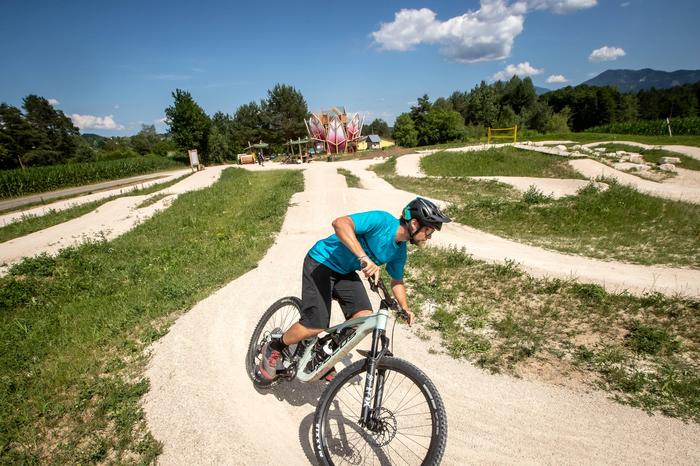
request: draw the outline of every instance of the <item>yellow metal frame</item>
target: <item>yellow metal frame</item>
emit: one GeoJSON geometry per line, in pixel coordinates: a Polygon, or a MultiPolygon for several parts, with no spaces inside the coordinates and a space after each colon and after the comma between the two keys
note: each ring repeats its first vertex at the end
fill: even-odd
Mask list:
{"type": "Polygon", "coordinates": [[[488,128],[487,136],[488,140],[488,144],[490,144],[492,139],[509,139],[513,138],[513,143],[517,143],[517,125],[509,128],[488,128]],[[513,131],[512,137],[511,135],[502,135],[495,133],[501,131],[513,131]]]}

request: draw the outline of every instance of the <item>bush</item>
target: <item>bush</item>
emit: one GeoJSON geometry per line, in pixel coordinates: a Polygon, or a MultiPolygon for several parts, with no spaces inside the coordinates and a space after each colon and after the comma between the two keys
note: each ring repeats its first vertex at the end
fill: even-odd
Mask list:
{"type": "Polygon", "coordinates": [[[522,201],[528,204],[540,204],[548,202],[552,198],[546,195],[541,191],[535,185],[531,185],[526,192],[522,195],[522,201]]]}
{"type": "Polygon", "coordinates": [[[62,152],[45,149],[36,149],[25,153],[22,157],[22,161],[25,166],[42,166],[60,163],[63,156],[62,152]]]}
{"type": "Polygon", "coordinates": [[[545,132],[550,133],[569,133],[570,131],[569,125],[568,123],[571,113],[568,107],[565,107],[562,111],[553,114],[545,125],[545,132]]]}

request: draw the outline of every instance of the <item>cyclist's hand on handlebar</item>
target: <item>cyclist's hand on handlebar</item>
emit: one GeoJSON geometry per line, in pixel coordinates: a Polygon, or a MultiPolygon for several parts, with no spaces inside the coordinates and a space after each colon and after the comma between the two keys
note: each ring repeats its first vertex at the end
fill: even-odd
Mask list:
{"type": "Polygon", "coordinates": [[[403,319],[407,321],[409,326],[411,326],[414,322],[415,318],[415,314],[411,311],[407,309],[401,309],[401,315],[403,319]]]}
{"type": "Polygon", "coordinates": [[[371,260],[366,256],[362,261],[361,265],[363,266],[362,271],[367,279],[372,279],[372,281],[375,285],[377,283],[380,277],[381,271],[380,267],[378,266],[371,260]]]}

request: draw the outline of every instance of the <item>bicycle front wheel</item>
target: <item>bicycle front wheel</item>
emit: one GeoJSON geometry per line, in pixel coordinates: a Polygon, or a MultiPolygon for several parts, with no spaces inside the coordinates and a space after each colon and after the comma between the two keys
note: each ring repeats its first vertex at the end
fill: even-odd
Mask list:
{"type": "MultiPolygon", "coordinates": [[[[367,369],[365,360],[356,362],[338,374],[322,395],[315,413],[314,424],[314,447],[317,459],[324,465],[345,464],[385,464],[434,465],[440,463],[446,445],[447,435],[447,421],[445,409],[439,393],[430,379],[417,367],[406,361],[391,357],[383,357],[377,366],[377,373],[384,370],[384,382],[381,408],[374,414],[371,428],[360,425],[362,401],[367,369]]],[[[377,389],[375,385],[372,397],[372,407],[377,389]]]]}

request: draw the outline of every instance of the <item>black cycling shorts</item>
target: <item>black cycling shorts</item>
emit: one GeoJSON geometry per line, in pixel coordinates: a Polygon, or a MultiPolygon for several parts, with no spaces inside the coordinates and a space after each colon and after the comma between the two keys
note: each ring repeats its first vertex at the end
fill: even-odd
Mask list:
{"type": "Polygon", "coordinates": [[[308,328],[325,329],[329,328],[332,299],[336,299],[339,303],[346,319],[351,318],[356,312],[364,310],[371,310],[371,303],[364,286],[357,272],[346,274],[341,274],[316,261],[307,254],[303,264],[302,295],[302,304],[300,324],[308,328]]]}

